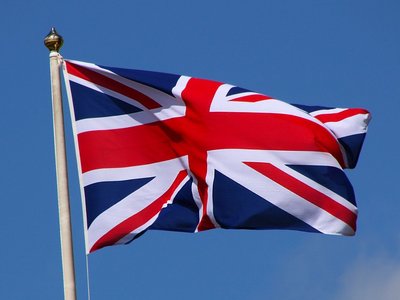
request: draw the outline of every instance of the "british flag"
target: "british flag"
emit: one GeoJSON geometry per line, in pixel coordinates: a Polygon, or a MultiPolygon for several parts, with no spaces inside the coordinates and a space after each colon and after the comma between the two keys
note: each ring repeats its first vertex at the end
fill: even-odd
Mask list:
{"type": "Polygon", "coordinates": [[[216,228],[241,229],[288,229],[332,234],[353,235],[356,229],[357,211],[353,189],[342,169],[355,167],[367,129],[369,114],[365,109],[344,109],[291,105],[279,100],[235,86],[214,81],[170,74],[108,67],[65,59],[64,67],[74,130],[86,223],[86,248],[88,253],[106,246],[128,243],[148,230],[163,230],[195,232],[216,228]]]}

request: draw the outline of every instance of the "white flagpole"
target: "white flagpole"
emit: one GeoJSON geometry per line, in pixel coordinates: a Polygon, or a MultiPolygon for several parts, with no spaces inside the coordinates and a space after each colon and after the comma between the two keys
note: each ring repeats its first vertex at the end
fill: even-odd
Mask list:
{"type": "Polygon", "coordinates": [[[50,32],[44,39],[45,46],[50,50],[50,63],[51,83],[54,133],[56,166],[57,184],[61,244],[64,293],[64,300],[76,300],[76,295],[74,263],[71,222],[69,200],[67,165],[65,145],[64,127],[61,86],[60,71],[59,54],[58,52],[64,42],[62,38],[53,27],[50,32]]]}

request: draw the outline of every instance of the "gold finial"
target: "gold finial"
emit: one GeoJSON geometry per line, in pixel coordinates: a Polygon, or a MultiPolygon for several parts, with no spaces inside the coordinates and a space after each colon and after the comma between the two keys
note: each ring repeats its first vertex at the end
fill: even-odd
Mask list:
{"type": "Polygon", "coordinates": [[[61,48],[63,44],[63,40],[62,36],[57,33],[54,27],[52,27],[51,30],[47,36],[45,37],[44,42],[45,46],[51,51],[55,51],[58,52],[60,48],[61,48]]]}

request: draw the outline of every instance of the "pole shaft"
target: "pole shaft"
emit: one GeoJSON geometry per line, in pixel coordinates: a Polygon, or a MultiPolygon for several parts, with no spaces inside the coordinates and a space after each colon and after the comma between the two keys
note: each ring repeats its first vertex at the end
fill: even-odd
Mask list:
{"type": "Polygon", "coordinates": [[[57,186],[59,214],[60,232],[62,260],[64,295],[64,300],[76,300],[76,295],[74,261],[70,211],[67,166],[65,143],[64,126],[63,113],[61,86],[60,69],[57,51],[51,51],[50,56],[51,87],[52,91],[53,122],[54,130],[55,152],[56,164],[57,186]]]}

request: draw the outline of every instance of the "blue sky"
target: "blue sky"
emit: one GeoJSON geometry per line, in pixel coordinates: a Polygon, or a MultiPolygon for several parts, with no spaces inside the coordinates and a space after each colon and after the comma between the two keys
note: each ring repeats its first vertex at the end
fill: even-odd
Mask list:
{"type": "MultiPolygon", "coordinates": [[[[103,249],[89,256],[90,287],[92,299],[314,299],[395,299],[400,293],[400,206],[397,188],[400,163],[397,125],[400,106],[400,42],[399,1],[358,0],[216,1],[91,1],[18,1],[4,0],[0,6],[2,116],[0,120],[0,192],[2,203],[0,214],[0,231],[2,238],[0,253],[0,299],[61,299],[63,294],[53,143],[48,54],[42,39],[54,25],[66,40],[61,52],[64,57],[107,65],[161,71],[219,80],[260,92],[294,103],[343,107],[364,107],[372,112],[373,118],[357,168],[347,173],[355,188],[359,209],[358,234],[350,238],[285,231],[227,231],[217,230],[196,234],[149,232],[130,245],[103,249]]],[[[87,299],[87,292],[82,217],[76,165],[71,128],[67,122],[66,131],[78,295],[79,299],[87,299]]]]}

